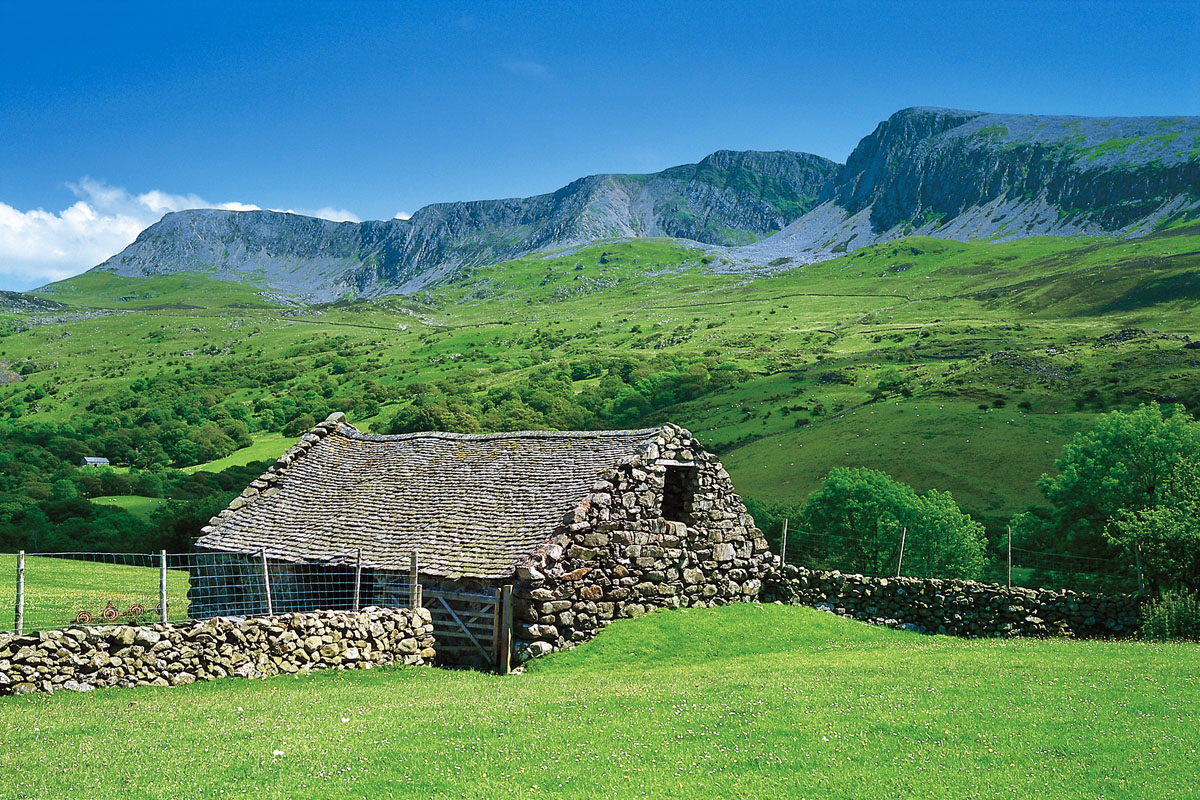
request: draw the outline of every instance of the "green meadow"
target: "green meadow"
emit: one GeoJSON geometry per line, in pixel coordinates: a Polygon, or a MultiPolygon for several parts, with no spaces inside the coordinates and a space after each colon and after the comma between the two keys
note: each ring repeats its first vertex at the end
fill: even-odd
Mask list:
{"type": "MultiPolygon", "coordinates": [[[[144,520],[148,520],[155,511],[170,501],[163,498],[144,497],[133,495],[117,495],[115,496],[105,496],[93,498],[92,502],[124,509],[131,514],[144,520]]],[[[244,448],[248,450],[253,448],[244,448]]]]}
{"type": "MultiPolygon", "coordinates": [[[[92,614],[94,624],[104,624],[102,613],[110,602],[125,616],[113,621],[124,624],[158,621],[154,611],[160,599],[160,569],[139,564],[106,563],[60,558],[26,557],[24,627],[28,631],[61,627],[71,624],[80,611],[92,614]],[[147,610],[143,615],[129,615],[130,608],[136,604],[147,610]]],[[[17,577],[17,555],[0,553],[0,611],[3,615],[3,630],[10,630],[15,608],[17,577]]],[[[188,573],[170,568],[167,583],[169,620],[187,620],[188,573]]],[[[148,555],[145,563],[152,563],[148,555]]]]}
{"type": "Polygon", "coordinates": [[[534,662],[526,673],[507,677],[418,667],[325,673],[260,680],[228,679],[176,689],[145,688],[0,698],[0,797],[174,798],[208,796],[270,798],[786,797],[830,800],[875,797],[1189,798],[1200,794],[1200,645],[1058,640],[965,640],[889,631],[804,608],[743,604],[718,609],[665,612],[615,623],[590,644],[534,662]]]}

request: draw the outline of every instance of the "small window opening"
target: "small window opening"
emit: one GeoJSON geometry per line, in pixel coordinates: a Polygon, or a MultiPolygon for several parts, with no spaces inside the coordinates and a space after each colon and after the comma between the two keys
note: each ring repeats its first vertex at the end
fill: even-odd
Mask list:
{"type": "Polygon", "coordinates": [[[693,499],[697,486],[697,470],[693,467],[668,465],[665,472],[662,505],[662,517],[669,521],[689,523],[692,510],[693,499]]]}

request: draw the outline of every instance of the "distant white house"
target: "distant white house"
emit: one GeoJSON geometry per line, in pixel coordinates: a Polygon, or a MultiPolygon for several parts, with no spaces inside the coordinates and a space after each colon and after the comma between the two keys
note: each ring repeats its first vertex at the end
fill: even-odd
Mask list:
{"type": "Polygon", "coordinates": [[[80,462],[80,466],[87,467],[93,467],[110,466],[110,460],[104,457],[83,457],[80,462]]]}

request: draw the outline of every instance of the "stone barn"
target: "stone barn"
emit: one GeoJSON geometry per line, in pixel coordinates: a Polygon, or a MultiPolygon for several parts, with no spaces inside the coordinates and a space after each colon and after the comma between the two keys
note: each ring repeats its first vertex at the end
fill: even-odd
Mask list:
{"type": "MultiPolygon", "coordinates": [[[[362,433],[335,413],[307,434],[203,529],[198,549],[269,559],[273,565],[289,566],[281,597],[311,598],[303,584],[319,581],[329,602],[346,601],[346,577],[361,558],[361,604],[394,605],[396,590],[407,581],[411,552],[416,551],[425,605],[434,615],[439,654],[453,654],[461,664],[488,660],[481,640],[448,650],[443,637],[458,626],[473,630],[483,639],[491,623],[459,613],[473,596],[494,596],[497,587],[510,584],[515,655],[521,660],[585,641],[614,619],[639,616],[655,609],[717,605],[758,598],[763,570],[776,561],[716,457],[702,450],[688,431],[671,424],[644,430],[467,434],[432,432],[385,436],[362,433]]],[[[192,577],[195,596],[218,597],[199,577],[192,577]]]]}

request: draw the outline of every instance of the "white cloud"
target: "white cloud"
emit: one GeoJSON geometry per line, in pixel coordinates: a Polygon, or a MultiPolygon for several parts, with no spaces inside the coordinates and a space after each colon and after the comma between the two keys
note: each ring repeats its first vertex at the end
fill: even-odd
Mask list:
{"type": "Polygon", "coordinates": [[[411,219],[412,215],[411,213],[404,211],[399,211],[394,215],[393,219],[400,220],[407,220],[411,219]]]}
{"type": "Polygon", "coordinates": [[[530,78],[543,79],[548,76],[548,69],[542,64],[533,60],[519,59],[509,59],[501,62],[501,66],[507,71],[517,76],[530,78]]]}
{"type": "MultiPolygon", "coordinates": [[[[174,194],[155,189],[139,194],[84,176],[78,182],[66,184],[78,200],[65,209],[55,212],[40,208],[23,211],[0,201],[0,288],[28,289],[77,274],[102,262],[131,243],[140,232],[169,212],[195,208],[213,208],[238,211],[261,210],[259,206],[237,201],[213,203],[195,194],[174,194]]],[[[349,210],[325,207],[311,211],[301,210],[290,212],[339,221],[359,221],[358,217],[349,210]]]]}
{"type": "Polygon", "coordinates": [[[338,209],[330,207],[323,207],[314,210],[304,209],[282,209],[272,208],[267,210],[283,213],[286,213],[319,218],[337,222],[361,222],[361,219],[351,211],[344,209],[338,209]]]}

